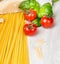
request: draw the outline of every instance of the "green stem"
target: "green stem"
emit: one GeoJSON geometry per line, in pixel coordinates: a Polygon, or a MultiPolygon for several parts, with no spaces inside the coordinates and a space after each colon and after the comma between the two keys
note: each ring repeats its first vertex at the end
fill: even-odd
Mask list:
{"type": "Polygon", "coordinates": [[[59,0],[52,0],[52,5],[55,5],[53,4],[59,0]]]}

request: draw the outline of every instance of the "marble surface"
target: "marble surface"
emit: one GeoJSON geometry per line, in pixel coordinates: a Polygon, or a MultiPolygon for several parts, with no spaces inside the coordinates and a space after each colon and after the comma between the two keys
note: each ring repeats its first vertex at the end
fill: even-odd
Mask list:
{"type": "MultiPolygon", "coordinates": [[[[50,28],[50,29],[45,29],[46,28],[40,27],[40,28],[38,28],[38,34],[32,37],[28,37],[29,58],[30,58],[30,64],[60,64],[60,1],[57,2],[53,5],[53,11],[54,11],[54,23],[55,24],[54,27],[50,28]],[[38,53],[36,53],[36,49],[35,48],[38,48],[38,51],[39,51],[40,55],[38,53]],[[42,55],[42,57],[40,55],[42,55]],[[39,42],[40,41],[40,43],[39,42]],[[41,44],[41,43],[43,43],[41,44]],[[39,57],[40,56],[40,57],[39,57]]],[[[47,2],[48,0],[45,0],[43,1],[41,0],[41,2],[40,2],[40,0],[38,0],[40,3],[42,2],[42,3],[44,3],[44,1],[47,2]]],[[[51,2],[50,0],[48,1],[51,2]]]]}

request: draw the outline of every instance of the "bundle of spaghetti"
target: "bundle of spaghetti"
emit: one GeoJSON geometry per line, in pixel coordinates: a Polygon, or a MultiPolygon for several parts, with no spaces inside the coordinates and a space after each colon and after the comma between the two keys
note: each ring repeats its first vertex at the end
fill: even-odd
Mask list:
{"type": "Polygon", "coordinates": [[[24,19],[23,14],[24,13],[8,13],[10,14],[6,14],[0,15],[0,18],[3,18],[4,20],[4,22],[2,23],[0,23],[0,64],[29,64],[28,53],[28,51],[27,48],[28,50],[27,45],[27,39],[23,32],[24,19]]]}

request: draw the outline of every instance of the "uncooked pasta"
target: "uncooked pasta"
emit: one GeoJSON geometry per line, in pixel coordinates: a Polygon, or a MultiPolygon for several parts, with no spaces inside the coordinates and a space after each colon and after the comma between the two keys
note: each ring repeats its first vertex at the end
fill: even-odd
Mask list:
{"type": "Polygon", "coordinates": [[[4,20],[4,22],[0,23],[0,64],[29,64],[28,53],[28,52],[27,48],[28,50],[27,45],[27,39],[23,32],[24,19],[23,14],[24,13],[11,13],[7,14],[4,14],[0,15],[0,18],[3,18],[4,20]]]}

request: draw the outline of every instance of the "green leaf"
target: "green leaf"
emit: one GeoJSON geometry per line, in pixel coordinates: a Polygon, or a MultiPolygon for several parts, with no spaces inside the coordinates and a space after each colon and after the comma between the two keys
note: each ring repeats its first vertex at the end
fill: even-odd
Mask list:
{"type": "Polygon", "coordinates": [[[36,19],[31,22],[36,25],[38,27],[40,27],[41,26],[40,21],[39,17],[38,19],[37,17],[36,19]]]}
{"type": "Polygon", "coordinates": [[[19,6],[18,8],[23,9],[21,10],[26,10],[30,8],[29,4],[31,3],[28,1],[22,1],[19,6]]]}
{"type": "Polygon", "coordinates": [[[35,0],[30,0],[30,2],[33,2],[37,0],[35,0]]]}
{"type": "Polygon", "coordinates": [[[25,0],[27,1],[22,1],[19,6],[18,8],[22,9],[23,10],[33,9],[34,10],[37,12],[37,16],[38,14],[38,12],[40,8],[40,4],[35,0],[25,0]]]}
{"type": "Polygon", "coordinates": [[[37,15],[39,14],[40,4],[36,1],[32,2],[30,2],[30,9],[32,9],[36,11],[37,15]]]}
{"type": "Polygon", "coordinates": [[[45,15],[48,16],[52,17],[53,13],[52,6],[50,3],[46,3],[44,4],[43,4],[40,8],[38,16],[40,18],[45,15]]]}

